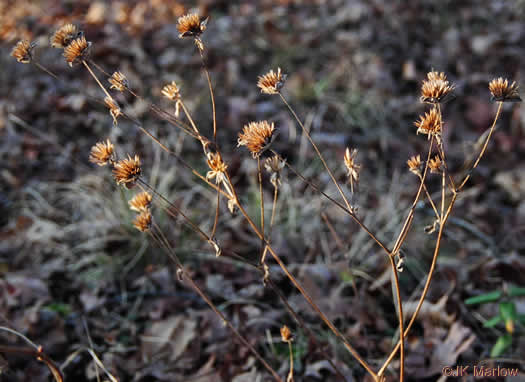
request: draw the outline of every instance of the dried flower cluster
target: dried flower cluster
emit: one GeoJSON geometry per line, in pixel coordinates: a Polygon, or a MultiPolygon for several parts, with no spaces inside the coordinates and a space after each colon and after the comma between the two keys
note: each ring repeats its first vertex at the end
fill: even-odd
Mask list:
{"type": "Polygon", "coordinates": [[[210,169],[206,176],[206,180],[215,179],[217,185],[225,181],[226,179],[225,173],[228,166],[224,162],[221,157],[220,153],[211,153],[211,152],[207,154],[207,163],[210,169]]]}
{"type": "Polygon", "coordinates": [[[520,102],[521,100],[518,90],[519,87],[514,80],[510,85],[508,80],[500,77],[500,78],[492,80],[489,84],[489,89],[492,95],[492,100],[496,101],[505,102],[520,102]]]}
{"type": "Polygon", "coordinates": [[[33,57],[32,55],[32,51],[36,45],[35,41],[32,43],[27,40],[22,40],[17,43],[11,52],[11,56],[15,58],[18,62],[26,64],[31,62],[33,57]]]}
{"type": "Polygon", "coordinates": [[[271,184],[276,188],[277,188],[281,185],[280,174],[286,163],[286,160],[282,159],[279,155],[275,155],[266,159],[264,165],[267,171],[271,174],[270,179],[271,184]]]}
{"type": "Polygon", "coordinates": [[[278,94],[283,86],[286,80],[287,75],[282,73],[280,68],[278,68],[276,73],[272,70],[266,74],[259,76],[257,85],[261,90],[262,93],[269,94],[278,94]]]}
{"type": "Polygon", "coordinates": [[[187,37],[194,37],[198,38],[206,29],[208,18],[201,19],[201,17],[197,14],[188,14],[178,18],[178,23],[177,28],[180,34],[179,35],[180,38],[187,37]]]}
{"type": "Polygon", "coordinates": [[[441,135],[441,115],[437,107],[434,106],[429,112],[424,114],[424,116],[420,116],[420,120],[414,123],[418,129],[417,134],[421,133],[427,135],[429,140],[431,136],[433,136],[439,139],[441,135]]]}
{"type": "Polygon", "coordinates": [[[137,154],[132,158],[129,154],[127,159],[123,159],[119,161],[114,164],[113,173],[114,178],[117,184],[124,184],[127,188],[131,188],[141,175],[141,164],[139,156],[137,154]]]}
{"type": "Polygon", "coordinates": [[[292,341],[292,334],[289,328],[285,325],[283,326],[282,326],[280,330],[281,338],[282,341],[287,343],[291,341],[292,341]]]}
{"type": "Polygon", "coordinates": [[[169,99],[170,100],[176,100],[180,98],[180,90],[175,81],[172,81],[171,83],[164,86],[161,91],[162,95],[169,99]]]}
{"type": "Polygon", "coordinates": [[[110,89],[115,89],[121,92],[125,90],[128,87],[129,83],[125,75],[118,71],[117,71],[112,74],[112,76],[107,81],[111,84],[110,89]]]}
{"type": "Polygon", "coordinates": [[[350,181],[352,194],[354,191],[354,182],[357,184],[359,181],[359,173],[361,165],[357,164],[355,161],[357,154],[357,149],[352,149],[351,152],[348,147],[345,152],[344,161],[345,166],[348,172],[347,175],[350,181]]]}
{"type": "Polygon", "coordinates": [[[441,159],[437,154],[435,157],[431,158],[428,164],[429,170],[430,168],[431,173],[439,173],[441,172],[443,163],[441,159]]]}
{"type": "Polygon", "coordinates": [[[443,72],[439,73],[439,72],[432,71],[427,74],[427,80],[423,80],[421,91],[422,93],[421,98],[421,102],[428,103],[440,103],[446,101],[451,94],[455,87],[452,83],[451,85],[443,72]]]}
{"type": "Polygon", "coordinates": [[[152,195],[145,191],[135,195],[128,203],[130,207],[130,209],[135,211],[137,212],[141,212],[149,209],[152,201],[152,195]]]}
{"type": "Polygon", "coordinates": [[[420,155],[419,154],[416,156],[412,156],[407,162],[410,172],[418,176],[421,175],[421,169],[422,163],[420,155]]]}
{"type": "Polygon", "coordinates": [[[239,133],[238,142],[238,146],[246,146],[252,154],[253,158],[257,158],[266,150],[267,150],[275,138],[276,134],[274,123],[270,123],[267,121],[261,121],[257,122],[251,122],[243,127],[243,132],[239,133]]]}
{"type": "Polygon", "coordinates": [[[74,40],[82,36],[82,32],[78,30],[76,26],[72,24],[66,24],[57,30],[54,34],[51,39],[51,43],[52,47],[57,48],[65,48],[74,40]]]}
{"type": "Polygon", "coordinates": [[[63,55],[65,58],[67,63],[71,66],[76,63],[77,63],[86,59],[89,53],[89,49],[91,45],[91,42],[88,42],[84,36],[82,36],[70,42],[64,49],[63,55]]]}
{"type": "Polygon", "coordinates": [[[113,162],[114,158],[113,159],[114,151],[114,146],[108,138],[105,142],[99,142],[91,148],[90,156],[89,157],[89,161],[98,165],[99,166],[104,166],[108,164],[113,162]]]}
{"type": "Polygon", "coordinates": [[[152,222],[152,215],[150,211],[148,210],[142,210],[136,217],[133,222],[134,227],[138,229],[138,230],[142,232],[146,232],[150,230],[152,222]]]}
{"type": "Polygon", "coordinates": [[[118,126],[118,122],[117,118],[122,115],[121,109],[114,99],[110,97],[105,97],[104,101],[106,105],[109,109],[110,114],[112,117],[114,126],[118,126]]]}

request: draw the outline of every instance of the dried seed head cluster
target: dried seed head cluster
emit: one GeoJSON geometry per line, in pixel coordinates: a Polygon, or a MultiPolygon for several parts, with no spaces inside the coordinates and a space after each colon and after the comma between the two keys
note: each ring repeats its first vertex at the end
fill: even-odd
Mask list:
{"type": "Polygon", "coordinates": [[[439,103],[445,101],[451,94],[455,87],[452,83],[451,85],[443,72],[439,73],[439,72],[432,71],[427,74],[427,80],[423,80],[421,91],[421,102],[428,103],[439,103]]]}
{"type": "Polygon", "coordinates": [[[82,32],[78,30],[76,26],[72,24],[66,24],[57,30],[51,39],[51,43],[52,47],[57,48],[65,48],[74,40],[82,36],[82,32]]]}
{"type": "Polygon", "coordinates": [[[117,71],[112,74],[112,76],[107,81],[111,84],[110,89],[115,89],[121,92],[125,90],[128,87],[129,83],[125,75],[118,71],[117,71]]]}
{"type": "Polygon", "coordinates": [[[32,58],[32,51],[36,45],[36,42],[31,43],[27,40],[22,40],[17,43],[11,52],[11,56],[15,58],[18,62],[26,64],[31,62],[32,58]]]}
{"type": "Polygon", "coordinates": [[[407,162],[410,172],[418,176],[421,175],[421,169],[422,163],[420,155],[419,154],[416,156],[412,156],[407,162]]]}
{"type": "Polygon", "coordinates": [[[276,74],[273,70],[261,76],[259,76],[257,86],[260,88],[262,93],[269,94],[278,94],[284,85],[287,75],[282,73],[279,67],[276,74]]]}
{"type": "Polygon", "coordinates": [[[146,232],[150,230],[152,222],[152,216],[150,211],[148,210],[142,210],[136,217],[133,222],[134,227],[138,229],[138,230],[142,232],[146,232]]]}
{"type": "Polygon", "coordinates": [[[348,147],[345,152],[344,161],[345,166],[348,172],[347,175],[349,178],[351,186],[351,190],[353,193],[354,186],[354,182],[357,184],[359,181],[359,173],[361,166],[355,162],[357,154],[357,149],[353,149],[350,151],[348,147]]]}
{"type": "Polygon", "coordinates": [[[264,151],[268,149],[270,145],[275,138],[276,134],[274,123],[270,123],[267,121],[260,121],[258,122],[251,122],[243,127],[243,132],[239,133],[238,142],[238,146],[246,146],[252,154],[253,158],[259,157],[264,151]]]}
{"type": "Polygon", "coordinates": [[[178,18],[178,23],[177,28],[180,34],[179,35],[180,38],[187,37],[199,37],[206,29],[208,18],[201,19],[201,17],[197,14],[188,14],[178,18]]]}
{"type": "Polygon", "coordinates": [[[443,163],[441,159],[437,154],[434,158],[431,158],[428,164],[429,170],[430,168],[431,173],[439,173],[441,172],[443,163]]]}
{"type": "Polygon", "coordinates": [[[505,102],[520,102],[521,100],[518,90],[519,87],[514,80],[510,85],[508,80],[500,77],[500,78],[492,80],[489,84],[489,89],[492,95],[492,100],[496,101],[505,102]]]}
{"type": "Polygon", "coordinates": [[[280,174],[286,163],[286,160],[282,159],[279,155],[275,155],[266,159],[264,165],[267,171],[271,174],[270,179],[271,184],[276,188],[277,188],[281,185],[280,174]]]}
{"type": "Polygon", "coordinates": [[[169,99],[170,100],[175,100],[180,99],[180,90],[177,85],[175,81],[172,81],[171,83],[164,86],[161,91],[162,95],[169,99]]]}
{"type": "Polygon", "coordinates": [[[130,209],[139,212],[149,210],[152,200],[152,195],[145,191],[135,195],[128,203],[130,207],[130,209]]]}
{"type": "Polygon", "coordinates": [[[89,157],[89,161],[96,164],[100,166],[104,166],[113,161],[114,147],[110,140],[108,139],[104,142],[99,142],[91,148],[90,156],[89,157]]]}
{"type": "Polygon", "coordinates": [[[292,334],[289,328],[285,325],[283,326],[282,326],[280,330],[281,338],[282,341],[287,343],[292,341],[292,334]]]}
{"type": "Polygon", "coordinates": [[[114,126],[118,126],[118,122],[117,118],[122,115],[122,113],[120,108],[114,99],[110,97],[106,97],[104,100],[106,105],[109,109],[110,114],[112,117],[114,126]]]}
{"type": "Polygon", "coordinates": [[[215,179],[216,183],[218,184],[226,180],[225,171],[226,173],[227,166],[222,159],[220,153],[211,153],[211,152],[207,154],[207,163],[210,169],[206,176],[206,180],[215,179]]]}
{"type": "Polygon", "coordinates": [[[418,129],[417,134],[421,133],[427,135],[430,140],[431,135],[439,138],[441,134],[441,116],[437,107],[434,106],[429,112],[424,114],[424,116],[420,116],[420,120],[414,123],[418,129]]]}
{"type": "Polygon", "coordinates": [[[92,43],[86,40],[84,36],[80,36],[82,37],[77,38],[69,43],[64,49],[63,55],[70,66],[76,63],[85,59],[89,53],[89,49],[92,43]]]}
{"type": "Polygon", "coordinates": [[[123,159],[119,161],[114,164],[113,173],[114,178],[117,184],[124,184],[126,187],[131,188],[141,175],[141,165],[139,156],[137,154],[132,158],[129,154],[127,159],[123,159]]]}

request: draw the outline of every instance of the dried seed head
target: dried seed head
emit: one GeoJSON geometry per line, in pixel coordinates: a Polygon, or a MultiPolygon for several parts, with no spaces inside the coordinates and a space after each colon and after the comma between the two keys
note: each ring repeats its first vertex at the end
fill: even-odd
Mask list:
{"type": "Polygon", "coordinates": [[[180,90],[177,85],[175,81],[172,81],[171,83],[164,86],[161,91],[162,95],[169,99],[170,100],[176,100],[180,99],[180,90]]]}
{"type": "Polygon", "coordinates": [[[51,43],[52,47],[57,48],[65,48],[74,40],[82,36],[82,32],[78,30],[76,26],[72,24],[66,24],[57,30],[51,39],[51,43]]]}
{"type": "Polygon", "coordinates": [[[276,74],[272,69],[268,73],[258,77],[258,81],[257,85],[261,90],[262,93],[271,94],[278,94],[283,86],[286,80],[287,75],[281,73],[281,68],[278,68],[276,74]]]}
{"type": "Polygon", "coordinates": [[[117,118],[122,115],[123,115],[120,108],[114,99],[107,96],[104,100],[106,105],[109,109],[110,114],[112,117],[114,126],[118,126],[118,122],[117,118]]]}
{"type": "Polygon", "coordinates": [[[142,210],[136,217],[133,222],[134,227],[138,229],[138,230],[142,232],[146,232],[150,230],[152,222],[152,216],[150,211],[148,210],[142,210]]]}
{"type": "Polygon", "coordinates": [[[270,181],[273,186],[277,188],[281,185],[280,174],[286,163],[286,160],[282,159],[279,155],[275,155],[266,159],[264,165],[267,171],[271,174],[270,181]]]}
{"type": "Polygon", "coordinates": [[[239,133],[238,142],[238,146],[246,146],[252,154],[253,158],[259,157],[264,151],[268,149],[272,142],[275,138],[276,134],[274,123],[270,123],[266,121],[260,121],[258,122],[251,122],[243,127],[243,132],[239,133]]]}
{"type": "Polygon", "coordinates": [[[292,341],[292,334],[289,328],[285,325],[280,329],[281,339],[284,342],[288,342],[292,341]]]}
{"type": "Polygon", "coordinates": [[[128,86],[129,84],[127,79],[125,75],[118,71],[117,71],[112,74],[112,76],[107,81],[111,84],[110,89],[115,89],[121,92],[125,90],[128,86]]]}
{"type": "Polygon", "coordinates": [[[86,41],[85,36],[80,36],[82,37],[77,38],[69,43],[64,49],[63,55],[70,66],[74,64],[87,58],[91,44],[91,42],[86,41]]]}
{"type": "Polygon", "coordinates": [[[407,162],[410,172],[418,176],[421,174],[421,170],[422,162],[419,154],[416,156],[412,156],[407,162]]]}
{"type": "Polygon", "coordinates": [[[11,56],[15,58],[18,62],[26,64],[31,62],[32,58],[32,51],[36,45],[36,42],[31,43],[27,40],[20,40],[11,51],[11,56]]]}
{"type": "Polygon", "coordinates": [[[206,179],[209,180],[215,178],[216,183],[218,184],[222,182],[226,179],[225,172],[228,166],[224,162],[220,154],[218,153],[211,153],[211,152],[207,154],[207,163],[210,169],[206,175],[206,179]]]}
{"type": "Polygon", "coordinates": [[[428,166],[430,169],[431,173],[440,173],[442,169],[442,163],[443,165],[441,158],[437,155],[433,158],[431,158],[428,164],[428,166]]]}
{"type": "Polygon", "coordinates": [[[356,185],[359,181],[359,173],[361,166],[355,162],[357,154],[357,149],[352,149],[352,152],[348,147],[345,152],[344,161],[345,166],[348,172],[347,175],[350,181],[352,194],[354,187],[353,185],[355,181],[356,185]]]}
{"type": "Polygon", "coordinates": [[[489,89],[492,95],[491,99],[494,101],[507,102],[520,102],[521,100],[518,90],[519,87],[514,80],[510,86],[508,80],[500,77],[500,78],[492,80],[489,84],[489,89]]]}
{"type": "Polygon", "coordinates": [[[152,200],[152,195],[149,193],[144,191],[135,195],[128,203],[130,207],[130,209],[139,212],[149,210],[152,200]]]}
{"type": "Polygon", "coordinates": [[[110,140],[108,139],[104,142],[99,142],[91,148],[90,156],[89,157],[89,161],[96,164],[100,166],[104,166],[113,161],[114,147],[110,140]]]}
{"type": "Polygon", "coordinates": [[[437,103],[444,102],[451,94],[455,86],[447,81],[446,76],[443,72],[439,73],[439,72],[432,71],[427,74],[427,80],[423,80],[421,91],[421,102],[428,103],[437,103]]]}
{"type": "Polygon", "coordinates": [[[141,175],[141,165],[139,156],[135,154],[134,158],[128,155],[128,158],[119,161],[114,164],[113,174],[114,178],[118,184],[124,184],[127,188],[131,188],[141,175]]]}
{"type": "Polygon", "coordinates": [[[188,14],[178,18],[178,23],[177,28],[180,34],[179,35],[180,38],[187,37],[199,37],[206,29],[207,23],[209,18],[202,18],[197,14],[188,14]]]}
{"type": "Polygon", "coordinates": [[[429,112],[424,114],[424,116],[420,116],[420,120],[413,123],[418,128],[417,133],[427,134],[429,140],[432,135],[439,138],[441,134],[441,117],[438,109],[435,105],[429,112]]]}

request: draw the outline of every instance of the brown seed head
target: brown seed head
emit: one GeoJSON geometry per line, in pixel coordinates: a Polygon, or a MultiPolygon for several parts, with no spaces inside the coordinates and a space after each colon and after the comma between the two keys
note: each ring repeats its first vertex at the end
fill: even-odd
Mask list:
{"type": "Polygon", "coordinates": [[[434,158],[431,158],[428,164],[428,166],[430,169],[431,173],[440,173],[442,168],[442,161],[440,157],[436,155],[434,158]]]}
{"type": "Polygon", "coordinates": [[[261,121],[257,122],[251,122],[243,127],[243,132],[239,133],[238,140],[238,146],[246,146],[252,154],[253,158],[257,158],[266,150],[267,150],[275,137],[275,131],[274,123],[270,123],[266,121],[261,121]]]}
{"type": "Polygon", "coordinates": [[[422,163],[420,155],[416,155],[418,156],[412,156],[407,162],[409,169],[412,173],[419,176],[421,173],[421,169],[422,163]]]}
{"type": "Polygon", "coordinates": [[[151,204],[152,200],[152,195],[149,193],[144,191],[135,195],[128,203],[130,207],[130,209],[135,211],[140,212],[148,210],[151,204]]]}
{"type": "Polygon", "coordinates": [[[258,81],[257,85],[261,90],[262,93],[271,94],[278,94],[283,86],[286,80],[287,75],[281,73],[281,68],[278,68],[276,74],[273,70],[263,75],[258,77],[258,81]]]}
{"type": "Polygon", "coordinates": [[[180,34],[179,35],[180,38],[187,37],[199,37],[206,29],[208,18],[203,19],[202,20],[198,14],[188,14],[178,18],[178,23],[177,28],[180,34]]]}
{"type": "Polygon", "coordinates": [[[11,51],[11,56],[15,58],[18,62],[26,64],[31,62],[32,58],[32,51],[36,45],[36,42],[31,43],[27,40],[20,40],[11,51]]]}
{"type": "Polygon", "coordinates": [[[117,71],[112,74],[112,76],[107,81],[111,84],[110,89],[115,89],[121,92],[125,90],[128,87],[129,83],[125,75],[118,71],[117,71]]]}
{"type": "Polygon", "coordinates": [[[222,182],[226,179],[225,173],[228,166],[224,162],[220,154],[218,153],[213,153],[211,152],[207,154],[207,162],[210,169],[206,175],[206,179],[209,180],[215,178],[216,183],[218,184],[222,182]]]}
{"type": "Polygon", "coordinates": [[[89,53],[89,49],[91,45],[91,42],[86,41],[85,37],[82,36],[70,42],[64,49],[63,55],[70,66],[73,66],[73,64],[85,59],[89,53]]]}
{"type": "Polygon", "coordinates": [[[119,106],[113,98],[107,97],[104,100],[106,105],[109,109],[110,114],[112,117],[114,126],[118,126],[118,122],[117,118],[122,115],[123,115],[119,106]]]}
{"type": "Polygon", "coordinates": [[[82,32],[79,32],[76,26],[72,24],[66,24],[57,30],[51,39],[51,43],[52,47],[57,48],[64,48],[68,46],[74,39],[76,39],[82,35],[82,32]]]}
{"type": "Polygon", "coordinates": [[[445,101],[455,87],[455,86],[447,81],[446,76],[443,72],[439,73],[434,71],[432,71],[427,74],[427,80],[423,80],[421,91],[421,102],[428,103],[439,103],[445,101]]]}
{"type": "Polygon", "coordinates": [[[264,165],[267,171],[271,174],[270,181],[273,186],[277,188],[281,185],[280,174],[286,163],[286,160],[282,159],[279,155],[275,155],[266,159],[264,165]]]}
{"type": "Polygon", "coordinates": [[[500,78],[492,80],[489,84],[489,89],[492,95],[492,101],[509,102],[520,102],[521,100],[518,90],[519,87],[514,80],[510,85],[508,80],[500,77],[500,78]]]}
{"type": "Polygon", "coordinates": [[[96,164],[100,166],[104,166],[113,161],[114,147],[110,140],[108,139],[104,142],[99,142],[91,148],[90,156],[89,157],[89,161],[96,164]]]}
{"type": "Polygon", "coordinates": [[[136,217],[133,222],[134,227],[138,229],[138,230],[142,232],[146,232],[150,230],[152,222],[152,216],[150,211],[148,210],[142,210],[136,217]]]}
{"type": "Polygon", "coordinates": [[[352,193],[353,191],[353,184],[359,182],[359,173],[361,166],[355,162],[357,154],[357,149],[352,149],[351,152],[348,147],[345,152],[344,161],[345,166],[348,172],[347,175],[349,177],[352,193]]]}
{"type": "Polygon", "coordinates": [[[289,328],[285,325],[280,329],[281,339],[284,342],[288,342],[292,341],[292,334],[289,328]]]}
{"type": "Polygon", "coordinates": [[[123,159],[119,161],[114,164],[113,174],[114,178],[118,184],[124,184],[126,187],[131,188],[141,175],[141,165],[139,156],[135,155],[133,159],[129,154],[127,159],[123,159]]]}
{"type": "Polygon", "coordinates": [[[175,81],[172,81],[171,83],[164,86],[161,91],[162,95],[171,100],[176,100],[180,98],[180,90],[177,85],[175,81]]]}
{"type": "Polygon", "coordinates": [[[418,128],[417,133],[427,134],[429,140],[431,136],[439,137],[441,134],[441,117],[438,109],[435,105],[429,112],[424,114],[424,116],[420,116],[420,120],[413,123],[418,128]]]}

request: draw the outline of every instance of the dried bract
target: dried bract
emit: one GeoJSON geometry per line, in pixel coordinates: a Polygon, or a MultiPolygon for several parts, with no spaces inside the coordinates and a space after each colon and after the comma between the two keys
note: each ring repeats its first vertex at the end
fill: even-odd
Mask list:
{"type": "Polygon", "coordinates": [[[451,94],[455,87],[455,86],[447,81],[446,76],[443,72],[439,73],[439,72],[432,71],[427,74],[427,80],[423,80],[421,91],[421,102],[428,103],[438,103],[446,101],[451,94]]]}
{"type": "Polygon", "coordinates": [[[152,216],[150,211],[149,210],[145,210],[136,216],[136,217],[133,222],[134,227],[138,229],[138,230],[142,232],[146,232],[150,230],[152,222],[152,216]]]}
{"type": "Polygon", "coordinates": [[[442,165],[443,165],[442,161],[440,157],[436,155],[434,158],[431,158],[428,164],[429,170],[430,168],[431,173],[440,173],[442,169],[442,165]]]}
{"type": "Polygon", "coordinates": [[[99,142],[91,148],[90,156],[89,157],[89,161],[98,165],[99,166],[104,166],[108,164],[113,162],[114,146],[108,138],[105,142],[99,142]]]}
{"type": "Polygon", "coordinates": [[[202,18],[197,14],[188,14],[178,18],[178,23],[177,28],[180,34],[179,35],[180,38],[187,37],[199,37],[206,29],[208,18],[202,18]]]}
{"type": "Polygon", "coordinates": [[[106,105],[109,109],[110,114],[112,117],[114,126],[118,126],[118,122],[117,118],[122,115],[123,115],[119,106],[115,101],[113,98],[107,97],[104,100],[106,105]]]}
{"type": "Polygon", "coordinates": [[[264,151],[268,149],[275,138],[276,137],[274,123],[270,123],[266,121],[261,121],[257,122],[251,122],[243,127],[243,132],[239,133],[238,142],[238,146],[246,146],[252,154],[253,158],[259,157],[264,151]]]}
{"type": "Polygon", "coordinates": [[[66,24],[57,30],[51,39],[51,43],[52,47],[57,48],[64,48],[68,46],[72,41],[82,36],[82,32],[78,31],[77,27],[72,24],[66,24]]]}
{"type": "Polygon", "coordinates": [[[492,95],[491,99],[494,101],[507,102],[520,102],[521,100],[518,90],[519,87],[514,80],[510,85],[508,80],[500,77],[500,78],[492,80],[489,84],[489,89],[492,95]]]}
{"type": "Polygon", "coordinates": [[[128,158],[119,161],[114,165],[113,174],[115,181],[119,184],[124,184],[126,187],[131,188],[141,175],[141,165],[139,156],[135,155],[133,158],[128,155],[128,158]]]}
{"type": "Polygon", "coordinates": [[[420,120],[413,123],[418,128],[417,133],[427,134],[429,140],[432,135],[439,138],[441,134],[441,116],[437,107],[434,106],[429,112],[424,114],[424,116],[420,116],[420,120]]]}
{"type": "Polygon", "coordinates": [[[280,329],[281,339],[284,342],[288,342],[292,341],[292,334],[289,328],[285,325],[280,329]]]}
{"type": "Polygon", "coordinates": [[[361,166],[355,162],[357,154],[357,149],[352,149],[352,152],[348,147],[345,152],[344,161],[345,166],[347,170],[347,175],[350,181],[352,194],[354,191],[354,182],[357,184],[359,181],[359,173],[361,166]]]}
{"type": "Polygon", "coordinates": [[[284,85],[287,75],[282,73],[279,67],[276,74],[272,69],[268,73],[258,77],[258,81],[257,85],[261,90],[262,93],[271,94],[278,94],[284,85]]]}
{"type": "Polygon", "coordinates": [[[422,163],[420,155],[416,155],[418,156],[412,156],[407,162],[410,172],[418,176],[422,175],[421,174],[421,169],[422,163]]]}
{"type": "Polygon", "coordinates": [[[273,186],[277,188],[281,185],[280,174],[286,163],[286,160],[282,159],[279,155],[275,155],[266,159],[264,165],[267,171],[271,174],[270,181],[273,186]]]}
{"type": "Polygon", "coordinates": [[[117,71],[112,74],[112,76],[107,81],[111,84],[110,89],[115,89],[121,92],[125,90],[128,86],[129,84],[127,79],[125,75],[118,71],[117,71]]]}
{"type": "Polygon", "coordinates": [[[35,41],[32,43],[27,40],[20,40],[11,51],[11,56],[15,58],[18,62],[26,64],[31,62],[33,57],[32,56],[32,51],[36,45],[35,41]]]}
{"type": "Polygon", "coordinates": [[[211,152],[207,154],[207,163],[210,169],[206,176],[206,180],[215,179],[216,183],[218,184],[226,180],[225,171],[226,173],[227,166],[222,159],[221,155],[218,153],[211,153],[211,152]]]}
{"type": "Polygon", "coordinates": [[[180,90],[177,85],[175,81],[172,81],[171,83],[164,86],[161,91],[162,95],[169,99],[170,100],[175,100],[180,99],[180,90]]]}
{"type": "Polygon", "coordinates": [[[139,212],[149,210],[150,207],[152,202],[152,195],[145,191],[135,195],[128,203],[130,207],[130,209],[139,212]]]}
{"type": "Polygon", "coordinates": [[[64,49],[63,55],[70,66],[80,61],[84,60],[88,56],[91,43],[86,40],[84,36],[82,36],[70,42],[64,49]]]}

